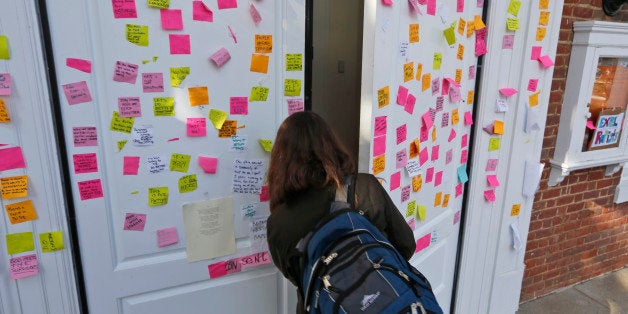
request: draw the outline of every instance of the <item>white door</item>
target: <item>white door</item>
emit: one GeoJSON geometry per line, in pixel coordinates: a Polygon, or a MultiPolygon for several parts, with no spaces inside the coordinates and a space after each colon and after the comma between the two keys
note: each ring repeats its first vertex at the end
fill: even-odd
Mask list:
{"type": "Polygon", "coordinates": [[[62,113],[74,201],[89,313],[288,313],[294,311],[293,291],[271,263],[265,250],[265,225],[262,219],[269,214],[261,185],[269,153],[264,149],[274,137],[278,125],[289,111],[302,107],[303,53],[305,5],[303,1],[182,1],[152,0],[47,1],[58,88],[62,113]],[[222,124],[221,132],[214,126],[222,124]]]}
{"type": "Polygon", "coordinates": [[[481,54],[483,30],[469,30],[469,25],[480,25],[475,16],[481,20],[482,8],[477,6],[484,1],[374,1],[366,1],[364,20],[364,48],[363,53],[360,170],[372,172],[378,177],[412,228],[417,242],[417,250],[411,261],[430,281],[444,311],[449,313],[455,284],[456,257],[459,245],[460,219],[464,209],[464,192],[469,172],[467,167],[473,124],[473,103],[477,66],[476,52],[481,54]]]}

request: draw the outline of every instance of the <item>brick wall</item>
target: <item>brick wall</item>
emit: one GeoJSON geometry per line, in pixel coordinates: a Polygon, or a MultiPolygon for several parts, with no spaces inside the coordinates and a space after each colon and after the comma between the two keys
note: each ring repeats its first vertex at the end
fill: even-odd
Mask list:
{"type": "MultiPolygon", "coordinates": [[[[620,172],[610,177],[604,177],[604,167],[593,168],[573,172],[561,183],[553,187],[548,187],[549,167],[545,166],[540,188],[534,202],[525,258],[526,269],[521,294],[521,301],[533,299],[551,292],[626,266],[628,262],[628,203],[618,204],[613,203],[615,188],[619,181],[620,172]]],[[[606,16],[601,8],[602,0],[565,0],[564,5],[556,59],[541,161],[548,165],[554,151],[570,55],[574,21],[593,20],[628,22],[628,3],[623,5],[622,10],[614,17],[606,16]]]]}

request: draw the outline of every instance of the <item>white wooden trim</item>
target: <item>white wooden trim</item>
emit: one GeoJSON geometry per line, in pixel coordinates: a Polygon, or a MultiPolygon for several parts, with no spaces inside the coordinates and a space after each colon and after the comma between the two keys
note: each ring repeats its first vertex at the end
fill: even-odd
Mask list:
{"type": "Polygon", "coordinates": [[[377,5],[376,1],[364,1],[363,35],[362,62],[362,68],[360,108],[359,154],[358,159],[358,171],[367,173],[369,172],[370,152],[372,128],[371,122],[373,107],[372,100],[374,96],[372,87],[374,77],[374,54],[376,18],[376,9],[377,5]]]}

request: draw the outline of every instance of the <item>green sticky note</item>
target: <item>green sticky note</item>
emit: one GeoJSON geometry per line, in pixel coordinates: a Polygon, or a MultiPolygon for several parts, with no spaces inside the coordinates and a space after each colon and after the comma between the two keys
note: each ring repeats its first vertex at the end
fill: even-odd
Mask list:
{"type": "Polygon", "coordinates": [[[491,138],[489,141],[489,151],[494,151],[499,149],[500,147],[500,138],[491,138]]]}
{"type": "Polygon", "coordinates": [[[151,62],[151,60],[142,60],[142,64],[147,64],[151,62]]]}
{"type": "Polygon", "coordinates": [[[442,54],[440,53],[434,53],[433,64],[433,69],[436,70],[440,69],[441,68],[442,60],[442,54]]]}
{"type": "Polygon", "coordinates": [[[132,132],[132,128],[134,124],[134,117],[120,117],[119,113],[115,110],[112,115],[110,126],[110,130],[112,131],[116,131],[130,134],[132,132]]]}
{"type": "Polygon", "coordinates": [[[129,140],[122,140],[117,142],[118,151],[121,151],[125,146],[128,141],[129,140]]]}
{"type": "Polygon", "coordinates": [[[514,16],[518,16],[519,10],[521,5],[521,1],[515,0],[511,0],[509,4],[507,12],[513,15],[514,16]]]}
{"type": "Polygon", "coordinates": [[[170,166],[170,171],[187,172],[189,167],[191,157],[190,155],[174,153],[171,155],[170,166]]]}
{"type": "Polygon", "coordinates": [[[174,97],[154,97],[153,102],[154,116],[174,116],[174,110],[175,102],[174,97]]]}
{"type": "Polygon", "coordinates": [[[302,71],[302,54],[298,53],[300,54],[286,54],[286,71],[302,71]]]}
{"type": "Polygon", "coordinates": [[[417,213],[418,217],[421,221],[425,221],[426,217],[426,211],[427,209],[425,205],[418,205],[418,208],[417,213]]]}
{"type": "Polygon", "coordinates": [[[148,190],[148,205],[151,206],[158,206],[165,205],[168,203],[168,199],[169,193],[167,185],[166,187],[150,187],[148,190]]]}
{"type": "Polygon", "coordinates": [[[174,87],[179,87],[181,83],[190,73],[190,67],[173,67],[175,68],[170,68],[170,72],[171,86],[174,87]]]}
{"type": "Polygon", "coordinates": [[[264,87],[260,86],[255,86],[257,87],[252,87],[251,92],[249,97],[249,101],[266,101],[269,92],[269,88],[264,87]]]}
{"type": "Polygon", "coordinates": [[[209,118],[212,123],[216,129],[220,130],[228,116],[227,112],[215,109],[211,109],[209,114],[209,118]]]}
{"type": "Polygon", "coordinates": [[[148,46],[149,36],[148,37],[149,31],[148,26],[133,24],[126,24],[126,37],[127,41],[139,46],[148,46]]]}
{"type": "Polygon", "coordinates": [[[34,247],[33,232],[23,232],[19,233],[6,234],[7,253],[11,255],[11,254],[15,254],[23,252],[34,251],[34,247]]]}
{"type": "Polygon", "coordinates": [[[10,59],[10,53],[9,48],[8,37],[4,36],[5,35],[0,35],[0,59],[4,59],[6,60],[10,59]]]}
{"type": "Polygon", "coordinates": [[[169,6],[170,0],[148,0],[148,6],[162,9],[166,9],[170,7],[169,6]]]}
{"type": "Polygon", "coordinates": [[[64,249],[63,236],[62,231],[52,231],[54,232],[40,233],[39,237],[42,250],[42,252],[52,252],[64,249]]]}
{"type": "Polygon", "coordinates": [[[450,45],[450,46],[456,43],[456,39],[455,32],[456,22],[454,22],[450,27],[444,30],[444,35],[447,41],[448,45],[450,45]]]}
{"type": "Polygon", "coordinates": [[[285,79],[284,82],[284,95],[287,96],[300,96],[302,83],[301,80],[297,79],[285,79]]]}
{"type": "Polygon", "coordinates": [[[272,150],[272,140],[264,139],[259,139],[259,142],[263,149],[267,152],[271,152],[272,150]]]}
{"type": "Polygon", "coordinates": [[[197,189],[197,179],[196,174],[191,174],[193,175],[187,175],[180,178],[178,182],[179,192],[180,193],[186,193],[191,192],[197,189]]]}
{"type": "Polygon", "coordinates": [[[411,201],[407,204],[406,217],[410,217],[414,215],[415,213],[416,205],[416,201],[414,200],[412,201],[411,201]]]}

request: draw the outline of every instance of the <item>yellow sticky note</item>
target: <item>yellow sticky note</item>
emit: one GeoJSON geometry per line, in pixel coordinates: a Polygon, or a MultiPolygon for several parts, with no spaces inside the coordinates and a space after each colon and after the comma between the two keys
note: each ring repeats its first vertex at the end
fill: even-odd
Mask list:
{"type": "Polygon", "coordinates": [[[459,114],[458,109],[453,109],[452,112],[452,124],[454,125],[458,124],[459,120],[459,114]]]}
{"type": "Polygon", "coordinates": [[[409,42],[412,43],[419,42],[420,38],[419,31],[419,25],[418,23],[414,23],[409,25],[409,42]]]}
{"type": "Polygon", "coordinates": [[[390,95],[389,86],[385,86],[387,87],[380,88],[378,91],[378,108],[381,108],[385,106],[389,105],[390,101],[390,95]]]}
{"type": "Polygon", "coordinates": [[[119,113],[115,110],[112,115],[112,117],[110,125],[110,130],[112,131],[116,131],[130,134],[132,132],[132,128],[134,123],[134,117],[120,117],[119,113]]]}
{"type": "Polygon", "coordinates": [[[465,28],[467,23],[463,18],[460,18],[458,22],[458,25],[457,30],[460,35],[464,36],[465,32],[465,28]]]}
{"type": "Polygon", "coordinates": [[[417,65],[416,76],[416,80],[419,81],[421,80],[422,71],[423,67],[422,68],[422,63],[418,63],[417,65]]]}
{"type": "Polygon", "coordinates": [[[521,6],[521,1],[515,0],[510,0],[509,6],[508,7],[507,12],[513,15],[514,16],[518,16],[519,11],[521,6]]]}
{"type": "Polygon", "coordinates": [[[300,96],[301,93],[302,81],[298,79],[285,79],[284,82],[284,96],[300,96]]]}
{"type": "Polygon", "coordinates": [[[262,147],[264,151],[269,152],[273,151],[272,150],[272,140],[266,139],[259,139],[259,142],[262,147]]]}
{"type": "Polygon", "coordinates": [[[414,79],[414,64],[413,62],[409,62],[409,63],[404,64],[404,82],[406,82],[410,81],[414,79]]]}
{"type": "Polygon", "coordinates": [[[489,151],[494,151],[499,149],[500,147],[500,138],[490,138],[489,143],[489,151]]]}
{"type": "Polygon", "coordinates": [[[443,200],[442,207],[447,208],[448,206],[448,205],[450,198],[450,194],[448,193],[443,196],[443,200]]]}
{"type": "Polygon", "coordinates": [[[536,33],[536,41],[541,41],[545,38],[546,34],[546,28],[544,27],[538,27],[536,33]]]}
{"type": "Polygon", "coordinates": [[[198,185],[197,178],[196,174],[190,174],[192,175],[188,175],[181,177],[178,181],[178,185],[179,193],[186,193],[191,192],[197,189],[198,185]]]}
{"type": "Polygon", "coordinates": [[[0,99],[0,123],[3,123],[10,122],[10,117],[7,110],[3,99],[0,99]]]}
{"type": "Polygon", "coordinates": [[[521,204],[513,204],[510,215],[513,216],[518,216],[520,214],[521,204]]]}
{"type": "Polygon", "coordinates": [[[462,79],[462,70],[463,69],[459,68],[457,70],[456,68],[455,75],[455,81],[459,84],[461,83],[462,79]]]}
{"type": "Polygon", "coordinates": [[[192,106],[196,106],[209,104],[208,88],[206,86],[202,86],[200,87],[196,87],[188,88],[188,94],[191,107],[192,106]]]}
{"type": "Polygon", "coordinates": [[[11,255],[23,252],[34,251],[34,247],[33,232],[23,232],[19,233],[6,234],[7,253],[11,255]]]}
{"type": "Polygon", "coordinates": [[[257,101],[266,101],[268,96],[269,90],[270,89],[265,87],[259,86],[254,86],[256,87],[252,87],[249,99],[250,102],[257,101]]]}
{"type": "Polygon", "coordinates": [[[54,231],[52,232],[40,233],[39,236],[42,252],[52,252],[64,249],[63,236],[62,231],[54,231]]]}
{"type": "Polygon", "coordinates": [[[286,71],[302,71],[303,67],[303,55],[300,53],[296,54],[286,54],[286,71]]]}
{"type": "Polygon", "coordinates": [[[478,30],[482,29],[486,27],[485,23],[483,22],[481,16],[479,15],[475,15],[474,18],[474,30],[478,30]]]}
{"type": "Polygon", "coordinates": [[[540,11],[539,24],[542,25],[547,26],[549,22],[550,14],[550,12],[548,11],[542,11],[541,13],[540,11]]]}
{"type": "Polygon", "coordinates": [[[540,91],[537,92],[529,96],[529,106],[532,107],[537,106],[539,103],[539,97],[540,91]]]}
{"type": "Polygon", "coordinates": [[[169,6],[170,0],[148,0],[148,6],[153,7],[159,8],[161,9],[165,9],[169,8],[169,6]]]}
{"type": "Polygon", "coordinates": [[[5,205],[5,208],[10,220],[11,224],[15,224],[33,220],[37,219],[37,215],[33,204],[31,200],[27,200],[21,202],[5,205]]]}
{"type": "Polygon", "coordinates": [[[464,52],[465,48],[464,45],[460,44],[458,44],[457,53],[457,59],[459,60],[463,60],[464,58],[464,52]]]}
{"type": "Polygon", "coordinates": [[[16,176],[0,178],[0,187],[1,191],[2,199],[8,199],[19,198],[28,196],[28,192],[27,188],[28,184],[28,175],[22,175],[20,176],[16,176]]]}
{"type": "Polygon", "coordinates": [[[425,205],[418,205],[417,211],[418,217],[421,221],[425,221],[426,217],[426,213],[427,209],[425,205]]]}
{"type": "Polygon", "coordinates": [[[416,203],[416,201],[414,200],[409,202],[408,201],[406,212],[406,217],[410,217],[415,215],[416,203]]]}
{"type": "Polygon", "coordinates": [[[540,0],[539,3],[539,9],[542,10],[547,10],[549,7],[549,0],[540,0]]]}
{"type": "Polygon", "coordinates": [[[456,43],[455,31],[456,23],[457,22],[453,22],[450,27],[444,30],[443,33],[447,42],[450,46],[456,43]]]}
{"type": "Polygon", "coordinates": [[[237,133],[237,121],[233,120],[225,120],[222,126],[219,130],[218,135],[219,138],[231,138],[231,137],[236,135],[237,133]]]}
{"type": "Polygon", "coordinates": [[[148,190],[148,205],[151,206],[158,206],[165,205],[168,203],[169,191],[167,186],[163,187],[150,187],[148,190]]]}
{"type": "Polygon", "coordinates": [[[6,60],[10,59],[10,53],[9,46],[8,37],[4,36],[5,35],[0,35],[0,59],[2,59],[6,60]]]}
{"type": "Polygon", "coordinates": [[[473,104],[474,96],[474,91],[472,90],[470,91],[468,91],[467,99],[467,103],[468,105],[472,105],[473,104]]]}
{"type": "Polygon", "coordinates": [[[139,194],[139,191],[135,190],[130,193],[133,195],[139,194]]]}
{"type": "Polygon", "coordinates": [[[126,24],[126,38],[129,42],[139,46],[148,46],[149,40],[149,30],[148,26],[132,24],[126,24]]]}
{"type": "Polygon", "coordinates": [[[175,116],[174,112],[175,102],[174,97],[155,97],[154,99],[153,97],[153,102],[154,116],[175,116]]]}
{"type": "Polygon", "coordinates": [[[215,109],[211,109],[209,114],[209,118],[212,123],[216,129],[220,130],[222,128],[223,124],[228,116],[227,112],[215,109]]]}
{"type": "Polygon", "coordinates": [[[442,202],[442,192],[438,192],[435,194],[434,205],[435,207],[440,206],[442,202]]]}
{"type": "Polygon", "coordinates": [[[384,171],[386,165],[385,158],[385,154],[381,154],[383,155],[378,156],[373,159],[373,174],[376,175],[384,171]]]}
{"type": "Polygon", "coordinates": [[[519,23],[519,19],[517,18],[507,18],[507,29],[510,31],[515,31],[519,29],[520,28],[519,23]]]}
{"type": "Polygon", "coordinates": [[[433,129],[432,127],[431,137],[433,142],[436,142],[437,138],[437,134],[436,127],[434,127],[433,129]]]}
{"type": "Polygon", "coordinates": [[[120,140],[122,141],[118,141],[117,144],[118,151],[121,151],[124,147],[126,144],[128,140],[120,140]]]}
{"type": "Polygon", "coordinates": [[[471,37],[471,36],[475,30],[475,22],[474,20],[470,20],[468,21],[467,22],[467,30],[466,35],[467,33],[467,37],[471,37]]]}
{"type": "Polygon", "coordinates": [[[434,52],[433,63],[433,69],[436,70],[440,69],[441,68],[442,60],[442,54],[437,52],[435,54],[434,52]]]}
{"type": "Polygon", "coordinates": [[[186,154],[173,153],[171,156],[169,169],[172,171],[184,172],[188,172],[191,156],[186,154]]]}
{"type": "Polygon", "coordinates": [[[250,71],[253,72],[262,73],[266,74],[268,72],[269,56],[261,54],[252,54],[250,67],[250,71]]]}
{"type": "Polygon", "coordinates": [[[142,64],[147,64],[151,62],[151,60],[142,60],[142,64]]]}
{"type": "Polygon", "coordinates": [[[427,73],[422,76],[422,91],[425,91],[429,89],[431,85],[431,77],[430,73],[427,73]]]}
{"type": "Polygon", "coordinates": [[[190,73],[190,67],[172,67],[174,68],[170,68],[170,72],[171,86],[174,87],[179,87],[182,82],[190,73]]]}
{"type": "Polygon", "coordinates": [[[421,190],[422,186],[422,175],[420,174],[412,178],[412,187],[414,192],[417,192],[421,190]]]}
{"type": "Polygon", "coordinates": [[[504,135],[504,122],[499,120],[494,120],[493,128],[493,132],[496,134],[504,135]]]}
{"type": "Polygon", "coordinates": [[[152,59],[153,62],[155,62],[160,58],[157,56],[153,56],[152,59]]]}
{"type": "Polygon", "coordinates": [[[272,53],[273,43],[273,36],[270,34],[256,34],[255,37],[255,52],[258,53],[272,53]]]}

